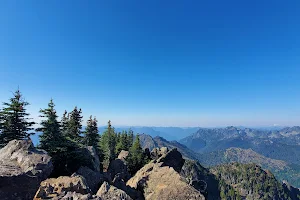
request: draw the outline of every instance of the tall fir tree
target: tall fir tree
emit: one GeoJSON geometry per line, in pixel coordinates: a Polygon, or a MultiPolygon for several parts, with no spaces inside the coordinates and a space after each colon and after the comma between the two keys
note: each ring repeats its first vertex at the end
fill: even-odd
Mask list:
{"type": "Polygon", "coordinates": [[[106,168],[107,168],[110,162],[116,158],[115,150],[116,142],[116,137],[117,137],[115,132],[111,125],[111,121],[109,119],[108,124],[106,131],[101,135],[100,143],[100,147],[103,153],[103,167],[106,168]]]}
{"type": "Polygon", "coordinates": [[[97,150],[99,141],[100,135],[99,137],[98,130],[97,119],[95,118],[93,119],[91,115],[89,119],[87,122],[87,126],[85,131],[84,132],[85,136],[84,137],[84,144],[88,146],[92,146],[96,148],[97,150]]]}
{"type": "Polygon", "coordinates": [[[65,134],[68,138],[76,142],[81,142],[82,137],[81,136],[82,130],[81,132],[82,126],[82,119],[83,117],[81,116],[82,112],[80,108],[79,110],[76,106],[73,111],[69,114],[69,118],[67,124],[67,130],[65,134]]]}
{"type": "Polygon", "coordinates": [[[119,138],[116,145],[116,155],[118,155],[121,151],[122,150],[128,151],[129,150],[127,138],[127,133],[128,132],[124,131],[119,135],[118,134],[118,138],[119,138]]]}
{"type": "Polygon", "coordinates": [[[26,107],[30,104],[24,100],[20,91],[18,90],[14,93],[12,98],[10,98],[9,103],[3,103],[3,108],[0,114],[0,126],[1,130],[0,139],[0,147],[1,147],[5,146],[8,142],[14,139],[28,139],[30,135],[34,134],[35,133],[29,131],[35,130],[31,127],[36,123],[32,121],[29,121],[32,119],[27,117],[30,115],[26,112],[26,107]]]}
{"type": "Polygon", "coordinates": [[[127,136],[128,141],[127,144],[129,149],[133,144],[134,136],[134,135],[132,130],[130,128],[128,132],[128,138],[127,136]]]}
{"type": "Polygon", "coordinates": [[[68,128],[69,115],[65,109],[65,111],[61,119],[61,124],[60,128],[62,133],[62,135],[66,137],[67,136],[68,128]]]}
{"type": "Polygon", "coordinates": [[[40,147],[48,152],[50,156],[52,156],[57,152],[58,148],[62,146],[63,139],[64,139],[61,133],[60,126],[60,125],[57,119],[58,117],[56,113],[55,107],[52,98],[48,104],[48,108],[44,109],[41,109],[40,112],[41,113],[40,117],[44,119],[40,122],[41,127],[36,129],[36,131],[41,132],[43,133],[40,136],[40,147]]]}
{"type": "Polygon", "coordinates": [[[137,134],[135,140],[133,144],[130,148],[129,150],[128,161],[128,166],[129,172],[133,175],[148,162],[143,150],[140,144],[139,134],[138,136],[137,134]]]}

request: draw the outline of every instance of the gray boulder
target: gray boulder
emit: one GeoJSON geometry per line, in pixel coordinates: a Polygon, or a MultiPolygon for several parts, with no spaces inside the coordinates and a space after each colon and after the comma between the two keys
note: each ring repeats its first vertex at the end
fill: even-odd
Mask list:
{"type": "Polygon", "coordinates": [[[88,186],[84,177],[78,175],[73,177],[65,176],[61,176],[57,178],[53,178],[47,179],[41,183],[39,188],[35,195],[34,200],[48,199],[55,198],[60,199],[65,196],[68,192],[72,192],[83,195],[87,195],[91,192],[89,187],[88,186]]]}
{"type": "Polygon", "coordinates": [[[160,148],[156,148],[152,149],[152,151],[150,153],[151,159],[156,160],[162,156],[168,153],[169,151],[170,150],[166,147],[162,147],[160,148]]]}
{"type": "Polygon", "coordinates": [[[123,191],[111,185],[110,185],[106,182],[104,182],[100,188],[97,193],[97,196],[101,198],[103,200],[132,200],[132,198],[123,191]]]}
{"type": "Polygon", "coordinates": [[[117,175],[126,182],[131,177],[128,171],[128,166],[127,168],[126,162],[120,159],[116,159],[116,160],[111,161],[109,165],[108,170],[107,170],[110,175],[112,180],[114,180],[115,176],[117,175]]]}
{"type": "Polygon", "coordinates": [[[129,151],[125,151],[123,150],[119,153],[118,158],[118,159],[123,160],[121,161],[126,162],[126,160],[129,154],[129,151]]]}
{"type": "Polygon", "coordinates": [[[184,160],[182,157],[182,154],[175,148],[170,151],[162,147],[160,151],[162,155],[160,158],[155,161],[163,164],[160,166],[168,166],[174,168],[175,171],[180,172],[182,167],[183,166],[185,161],[184,160]]]}
{"type": "Polygon", "coordinates": [[[82,194],[74,192],[67,192],[67,194],[62,197],[51,198],[53,199],[51,200],[61,200],[59,199],[66,200],[102,200],[101,198],[94,195],[88,194],[82,194]]]}
{"type": "Polygon", "coordinates": [[[163,168],[162,163],[157,163],[151,162],[147,164],[136,173],[135,176],[128,180],[127,185],[128,186],[137,190],[143,192],[143,195],[146,200],[167,200],[171,199],[182,200],[205,200],[205,197],[198,191],[183,180],[179,173],[175,171],[172,167],[164,166],[163,168]]]}
{"type": "Polygon", "coordinates": [[[99,189],[103,182],[104,182],[105,178],[100,172],[94,171],[87,167],[80,167],[78,171],[76,173],[72,174],[72,177],[79,175],[85,178],[87,184],[90,189],[91,189],[92,193],[96,193],[98,189],[99,189]]]}
{"type": "Polygon", "coordinates": [[[92,163],[91,169],[92,167],[94,171],[96,171],[100,172],[100,169],[101,163],[98,156],[96,152],[96,150],[93,146],[89,146],[85,148],[88,150],[88,153],[91,158],[92,162],[91,165],[92,163]]]}
{"type": "Polygon", "coordinates": [[[187,183],[184,179],[179,173],[181,171],[184,161],[181,154],[175,148],[170,151],[165,148],[161,149],[155,149],[152,152],[155,157],[161,155],[160,157],[154,160],[147,164],[138,171],[135,176],[128,180],[126,184],[129,187],[137,190],[142,192],[145,199],[148,200],[167,200],[171,199],[184,200],[188,199],[191,200],[204,200],[205,198],[202,194],[193,187],[187,183]]]}
{"type": "Polygon", "coordinates": [[[40,182],[48,177],[53,170],[53,166],[51,161],[51,157],[44,151],[35,149],[31,141],[32,140],[12,140],[4,147],[0,151],[0,200],[9,200],[13,199],[16,200],[20,199],[21,200],[32,199],[35,193],[39,186],[40,182]]]}

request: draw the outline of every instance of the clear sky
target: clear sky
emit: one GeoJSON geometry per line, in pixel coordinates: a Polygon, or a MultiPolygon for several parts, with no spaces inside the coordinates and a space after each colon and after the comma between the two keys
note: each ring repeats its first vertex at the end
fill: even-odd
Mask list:
{"type": "Polygon", "coordinates": [[[102,126],[110,119],[114,125],[181,126],[211,126],[242,125],[249,126],[300,125],[300,1],[267,0],[235,1],[163,1],[159,0],[143,1],[120,0],[106,1],[69,1],[65,0],[39,1],[23,1],[5,0],[0,2],[0,102],[6,101],[18,86],[31,105],[28,109],[34,118],[38,120],[38,110],[47,106],[48,101],[53,97],[60,115],[66,108],[69,112],[76,105],[82,108],[85,119],[91,114],[97,116],[102,126]]]}

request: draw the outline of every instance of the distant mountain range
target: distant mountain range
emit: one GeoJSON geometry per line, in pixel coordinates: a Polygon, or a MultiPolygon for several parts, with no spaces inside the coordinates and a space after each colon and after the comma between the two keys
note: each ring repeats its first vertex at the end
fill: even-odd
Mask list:
{"type": "Polygon", "coordinates": [[[287,180],[292,184],[300,188],[300,126],[291,127],[287,127],[277,130],[255,129],[232,127],[209,129],[205,128],[201,128],[195,133],[179,141],[198,154],[198,159],[204,166],[214,166],[220,164],[233,162],[250,163],[254,163],[258,164],[264,168],[270,170],[281,180],[287,180]]]}
{"type": "Polygon", "coordinates": [[[190,149],[198,153],[209,153],[215,151],[224,150],[233,147],[241,148],[246,149],[251,149],[258,153],[270,158],[275,159],[283,160],[289,163],[300,164],[300,127],[299,126],[293,127],[284,128],[280,130],[275,130],[271,131],[267,130],[261,130],[246,128],[229,127],[223,128],[209,129],[205,128],[201,128],[195,133],[179,141],[181,143],[185,145],[190,149]]]}
{"type": "Polygon", "coordinates": [[[210,152],[212,153],[198,154],[198,161],[203,165],[207,167],[212,167],[217,165],[236,162],[245,164],[250,163],[254,163],[260,166],[264,169],[270,170],[276,177],[277,179],[282,180],[288,181],[290,183],[295,186],[300,187],[300,165],[294,164],[290,164],[282,160],[278,160],[269,158],[257,153],[251,149],[244,149],[232,147],[225,150],[210,152]]]}
{"type": "MultiPolygon", "coordinates": [[[[137,126],[125,126],[121,127],[117,126],[113,128],[115,128],[116,132],[121,132],[124,130],[128,131],[130,129],[136,134],[142,134],[144,133],[149,135],[153,137],[159,136],[164,138],[168,140],[179,140],[192,134],[196,132],[199,128],[200,127],[189,127],[185,128],[179,127],[157,127],[137,126]]],[[[99,131],[101,134],[104,130],[105,132],[106,127],[102,126],[104,127],[99,127],[99,131]]]]}
{"type": "Polygon", "coordinates": [[[154,137],[144,134],[140,136],[143,147],[153,149],[151,148],[166,146],[170,148],[176,148],[187,158],[198,160],[201,164],[207,167],[212,167],[222,164],[235,162],[244,163],[255,163],[261,166],[262,168],[270,170],[280,180],[286,180],[293,185],[300,188],[300,127],[288,127],[277,130],[254,129],[239,127],[227,127],[225,128],[201,128],[196,132],[178,142],[176,141],[169,141],[161,137],[154,137]]]}

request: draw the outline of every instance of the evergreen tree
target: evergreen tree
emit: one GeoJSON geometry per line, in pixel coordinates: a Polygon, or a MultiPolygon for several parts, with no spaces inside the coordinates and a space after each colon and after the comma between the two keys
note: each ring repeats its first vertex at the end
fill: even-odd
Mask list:
{"type": "Polygon", "coordinates": [[[81,139],[82,119],[83,118],[81,115],[82,111],[76,107],[75,107],[73,111],[70,114],[67,122],[67,126],[66,137],[67,137],[72,140],[76,142],[80,142],[82,138],[81,139]]]}
{"type": "Polygon", "coordinates": [[[1,112],[0,123],[1,132],[0,139],[0,147],[1,147],[5,146],[8,142],[14,139],[26,139],[31,135],[35,133],[29,133],[29,131],[33,130],[32,125],[36,124],[30,119],[32,118],[28,118],[29,114],[27,113],[25,107],[30,104],[22,98],[22,95],[18,89],[13,95],[15,95],[9,101],[9,103],[3,103],[4,108],[3,108],[1,112]]]}
{"type": "Polygon", "coordinates": [[[100,147],[103,152],[103,166],[104,168],[108,167],[109,163],[116,158],[115,150],[116,142],[116,137],[117,137],[115,133],[114,128],[111,127],[111,122],[109,119],[108,124],[106,131],[102,134],[100,142],[100,147]]]}
{"type": "Polygon", "coordinates": [[[116,135],[116,143],[119,143],[121,139],[121,132],[118,132],[116,135]]]}
{"type": "Polygon", "coordinates": [[[63,129],[61,129],[60,124],[57,120],[57,116],[58,117],[54,108],[55,106],[51,98],[49,105],[48,103],[48,108],[39,110],[42,114],[39,116],[45,119],[41,121],[41,127],[35,130],[43,132],[40,136],[40,148],[45,149],[52,158],[54,168],[52,174],[52,176],[66,175],[70,174],[68,167],[70,160],[74,159],[74,155],[73,151],[76,146],[72,141],[68,141],[62,134],[63,129]]]}
{"type": "Polygon", "coordinates": [[[130,148],[129,151],[128,162],[128,166],[129,172],[133,175],[148,162],[146,158],[143,150],[140,144],[140,142],[139,135],[137,135],[133,144],[130,148]]]}
{"type": "Polygon", "coordinates": [[[129,128],[127,139],[128,139],[127,143],[128,147],[129,148],[133,145],[134,135],[132,130],[130,129],[129,128]]]}
{"type": "Polygon", "coordinates": [[[68,128],[69,115],[66,110],[65,111],[61,120],[61,129],[62,135],[66,137],[67,136],[68,128]]]}
{"type": "Polygon", "coordinates": [[[41,148],[47,150],[52,159],[54,167],[51,176],[56,177],[64,175],[68,176],[77,171],[80,166],[87,166],[92,169],[93,169],[91,158],[86,154],[86,150],[79,142],[80,138],[79,131],[81,128],[81,110],[77,110],[76,107],[69,115],[65,110],[62,119],[59,127],[59,125],[54,107],[53,101],[50,101],[47,109],[41,110],[42,116],[40,116],[46,119],[41,122],[42,127],[39,130],[43,132],[41,136],[41,148]]]}
{"type": "Polygon", "coordinates": [[[50,156],[53,156],[56,152],[58,147],[61,146],[62,140],[63,142],[63,137],[61,133],[59,121],[58,123],[57,119],[58,117],[54,108],[55,106],[52,99],[51,99],[48,105],[48,108],[44,109],[41,109],[39,112],[43,114],[39,116],[45,119],[41,121],[41,127],[35,130],[43,133],[40,136],[40,147],[48,152],[50,156]]]}
{"type": "Polygon", "coordinates": [[[84,140],[84,144],[88,146],[92,146],[96,148],[97,150],[98,146],[97,148],[99,141],[98,127],[96,118],[93,119],[91,115],[88,121],[87,120],[87,125],[86,129],[84,133],[85,135],[84,140]]]}
{"type": "Polygon", "coordinates": [[[124,130],[119,136],[118,134],[118,138],[119,138],[117,143],[116,146],[116,155],[118,155],[121,151],[122,150],[128,151],[129,150],[127,138],[127,134],[124,130]]]}

